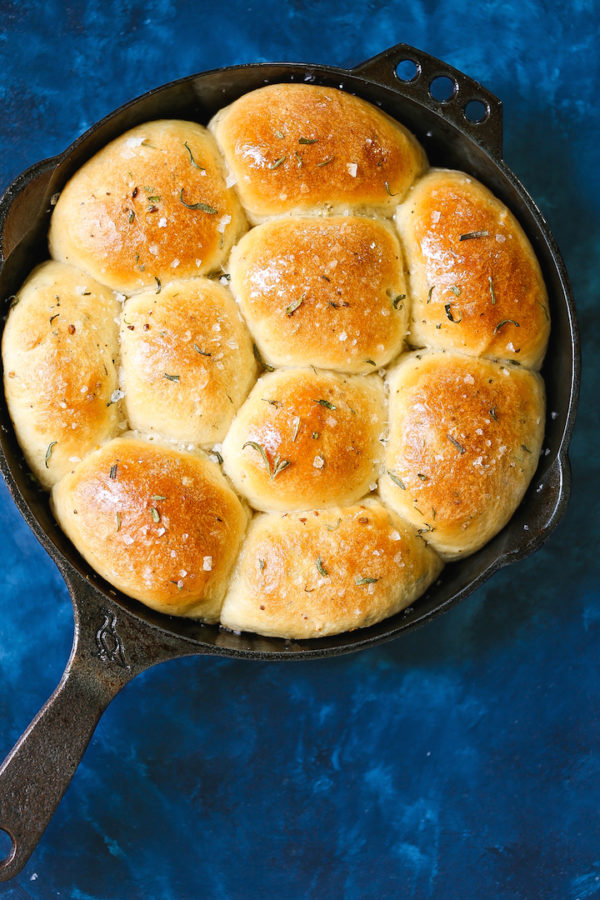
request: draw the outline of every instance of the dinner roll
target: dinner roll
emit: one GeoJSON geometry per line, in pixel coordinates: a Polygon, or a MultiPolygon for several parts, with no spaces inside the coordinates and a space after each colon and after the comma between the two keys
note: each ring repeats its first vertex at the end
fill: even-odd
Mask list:
{"type": "Polygon", "coordinates": [[[442,567],[441,560],[398,515],[371,498],[353,506],[286,514],[261,514],[254,517],[234,571],[222,611],[221,623],[232,630],[299,639],[325,636],[370,625],[410,605],[436,578],[442,567]]]}
{"type": "Polygon", "coordinates": [[[520,502],[537,467],[544,431],[545,406],[543,381],[538,374],[519,367],[451,352],[418,351],[402,357],[389,376],[390,434],[385,456],[386,471],[380,482],[381,497],[401,515],[416,526],[424,538],[446,559],[467,555],[485,544],[505,525],[520,502]]]}
{"type": "Polygon", "coordinates": [[[406,251],[412,300],[410,343],[415,346],[455,349],[479,356],[508,359],[537,370],[541,365],[549,338],[550,320],[547,294],[539,264],[527,237],[513,215],[487,188],[465,173],[448,170],[432,170],[413,186],[406,200],[397,210],[395,220],[406,251]]]}
{"type": "Polygon", "coordinates": [[[257,368],[250,336],[228,289],[205,277],[171,282],[160,290],[140,293],[125,302],[121,326],[122,384],[129,423],[133,429],[156,432],[175,440],[210,446],[223,439],[235,413],[255,380],[257,368]]]}
{"type": "Polygon", "coordinates": [[[250,220],[255,224],[274,214],[306,212],[328,212],[371,209],[390,216],[414,179],[426,166],[425,154],[413,135],[404,127],[365,100],[333,88],[306,84],[273,84],[248,93],[218,112],[209,124],[226,159],[231,175],[237,179],[236,188],[250,220]]]}
{"type": "Polygon", "coordinates": [[[112,441],[90,455],[53,488],[51,500],[56,519],[80,553],[101,576],[126,594],[161,612],[182,616],[198,617],[209,622],[217,622],[230,571],[247,526],[247,514],[243,505],[228,485],[218,466],[204,456],[179,451],[174,448],[126,436],[112,441]]]}
{"type": "Polygon", "coordinates": [[[260,378],[231,425],[222,447],[225,470],[238,490],[259,510],[287,510],[329,506],[352,502],[376,487],[382,450],[380,440],[385,428],[385,408],[383,383],[379,376],[346,376],[306,368],[276,371],[260,378]]]}
{"type": "Polygon", "coordinates": [[[87,274],[62,263],[50,261],[37,266],[13,300],[3,334],[2,345],[5,395],[17,437],[28,464],[43,486],[49,488],[81,458],[116,433],[119,421],[115,361],[118,350],[118,328],[115,320],[120,312],[120,305],[111,290],[99,284],[87,274]]]}
{"type": "Polygon", "coordinates": [[[383,220],[354,216],[327,218],[289,217],[272,220],[249,231],[232,251],[229,263],[231,285],[263,358],[272,366],[302,365],[309,361],[317,366],[352,373],[368,372],[387,363],[401,350],[407,326],[408,308],[400,246],[389,224],[383,220]]]}
{"type": "Polygon", "coordinates": [[[226,187],[221,159],[210,132],[196,123],[173,120],[160,120],[139,125],[108,144],[75,173],[62,191],[52,215],[49,236],[50,254],[59,260],[73,263],[88,271],[101,281],[126,294],[176,278],[193,276],[217,270],[226,258],[232,245],[246,226],[244,216],[234,191],[226,187]]]}

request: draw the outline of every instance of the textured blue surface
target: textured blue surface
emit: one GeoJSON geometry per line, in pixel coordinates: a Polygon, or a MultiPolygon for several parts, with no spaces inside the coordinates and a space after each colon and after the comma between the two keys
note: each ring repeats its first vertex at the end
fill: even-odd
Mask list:
{"type": "MultiPolygon", "coordinates": [[[[582,332],[584,368],[579,420],[572,446],[575,488],[567,516],[540,553],[499,573],[451,613],[395,642],[351,657],[296,665],[252,663],[197,658],[164,664],[132,682],[110,706],[58,811],[25,871],[0,889],[6,900],[65,898],[76,900],[253,900],[257,898],[479,900],[585,900],[600,896],[600,748],[598,451],[600,240],[598,3],[543,0],[405,2],[378,0],[346,5],[332,2],[199,3],[183,2],[9,2],[0,2],[0,188],[33,161],[59,152],[89,125],[121,103],[161,83],[204,69],[247,61],[297,60],[350,66],[401,40],[422,48],[471,75],[505,101],[505,158],[549,219],[571,274],[582,332]]],[[[57,572],[0,486],[0,757],[9,749],[56,685],[69,652],[72,620],[69,597],[57,572]]]]}

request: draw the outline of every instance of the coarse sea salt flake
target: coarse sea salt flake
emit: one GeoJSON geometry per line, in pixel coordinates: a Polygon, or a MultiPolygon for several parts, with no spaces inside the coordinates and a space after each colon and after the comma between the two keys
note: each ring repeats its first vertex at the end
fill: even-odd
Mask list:
{"type": "Polygon", "coordinates": [[[170,264],[172,268],[175,268],[179,266],[180,262],[181,261],[177,258],[175,258],[170,264]]]}
{"type": "Polygon", "coordinates": [[[231,215],[224,215],[219,221],[217,227],[217,231],[220,233],[224,233],[226,227],[231,221],[231,215]]]}
{"type": "Polygon", "coordinates": [[[166,228],[167,226],[167,220],[164,216],[159,219],[158,223],[158,227],[161,228],[166,228]]]}
{"type": "Polygon", "coordinates": [[[357,174],[357,164],[355,163],[348,163],[346,166],[348,173],[351,177],[355,178],[357,174]]]}
{"type": "Polygon", "coordinates": [[[232,187],[237,183],[237,178],[233,175],[228,175],[225,183],[227,188],[231,188],[232,187]]]}
{"type": "Polygon", "coordinates": [[[206,571],[211,571],[213,566],[213,561],[212,556],[204,556],[203,561],[203,570],[206,571]]]}

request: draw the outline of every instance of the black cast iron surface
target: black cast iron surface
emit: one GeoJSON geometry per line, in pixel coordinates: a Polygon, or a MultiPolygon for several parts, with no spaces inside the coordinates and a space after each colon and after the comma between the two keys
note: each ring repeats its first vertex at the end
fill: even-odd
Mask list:
{"type": "Polygon", "coordinates": [[[349,71],[301,64],[264,64],[234,67],[192,76],[151,91],[99,122],[60,156],[35,165],[16,179],[0,201],[0,232],[3,262],[0,284],[5,314],[9,295],[16,292],[33,265],[47,257],[46,236],[53,199],[73,172],[107,142],[132,126],[155,118],[180,117],[205,123],[217,110],[248,91],[271,82],[302,81],[340,87],[364,97],[407,125],[422,142],[432,164],[466,170],[491,188],[513,211],[529,236],[540,261],[550,296],[552,334],[543,373],[548,395],[548,416],[543,455],[531,487],[509,525],[476,555],[447,566],[438,582],[409,610],[365,630],[324,639],[297,642],[228,633],[219,628],[159,615],[112,589],[87,566],[55,524],[45,494],[35,487],[20,453],[3,398],[0,407],[1,442],[0,467],[18,507],[63,574],[73,601],[75,620],[74,648],[60,685],[0,769],[0,825],[12,838],[12,849],[0,867],[0,880],[18,873],[36,845],[71,778],[105,707],[121,688],[139,672],[168,658],[201,653],[256,659],[305,659],[354,651],[389,639],[428,621],[462,599],[500,567],[530,554],[547,538],[564,513],[570,489],[568,446],[573,426],[579,386],[579,346],[573,305],[563,261],[543,217],[521,184],[502,161],[501,102],[465,75],[416,49],[400,44],[349,71]],[[455,89],[447,102],[437,102],[430,94],[430,82],[441,75],[450,79],[455,89]],[[465,117],[465,104],[477,99],[487,115],[477,124],[465,117]],[[416,76],[408,83],[395,74],[399,61],[412,60],[416,76]]]}

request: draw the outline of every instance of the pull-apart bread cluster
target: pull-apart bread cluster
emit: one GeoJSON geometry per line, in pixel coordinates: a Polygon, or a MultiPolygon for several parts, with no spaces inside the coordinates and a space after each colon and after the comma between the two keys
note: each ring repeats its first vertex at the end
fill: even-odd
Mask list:
{"type": "Polygon", "coordinates": [[[3,336],[4,387],[16,433],[29,467],[48,491],[57,521],[84,558],[111,586],[161,612],[290,639],[316,637],[368,626],[412,604],[438,576],[445,562],[476,551],[504,526],[520,502],[538,464],[545,423],[544,386],[539,373],[551,326],[546,290],[535,254],[517,220],[487,188],[462,172],[430,168],[416,137],[380,110],[344,91],[311,85],[277,84],[252,91],[217,113],[207,128],[193,122],[165,120],[141,124],[109,143],[69,179],[53,211],[49,234],[50,259],[32,272],[12,302],[3,336]]]}

